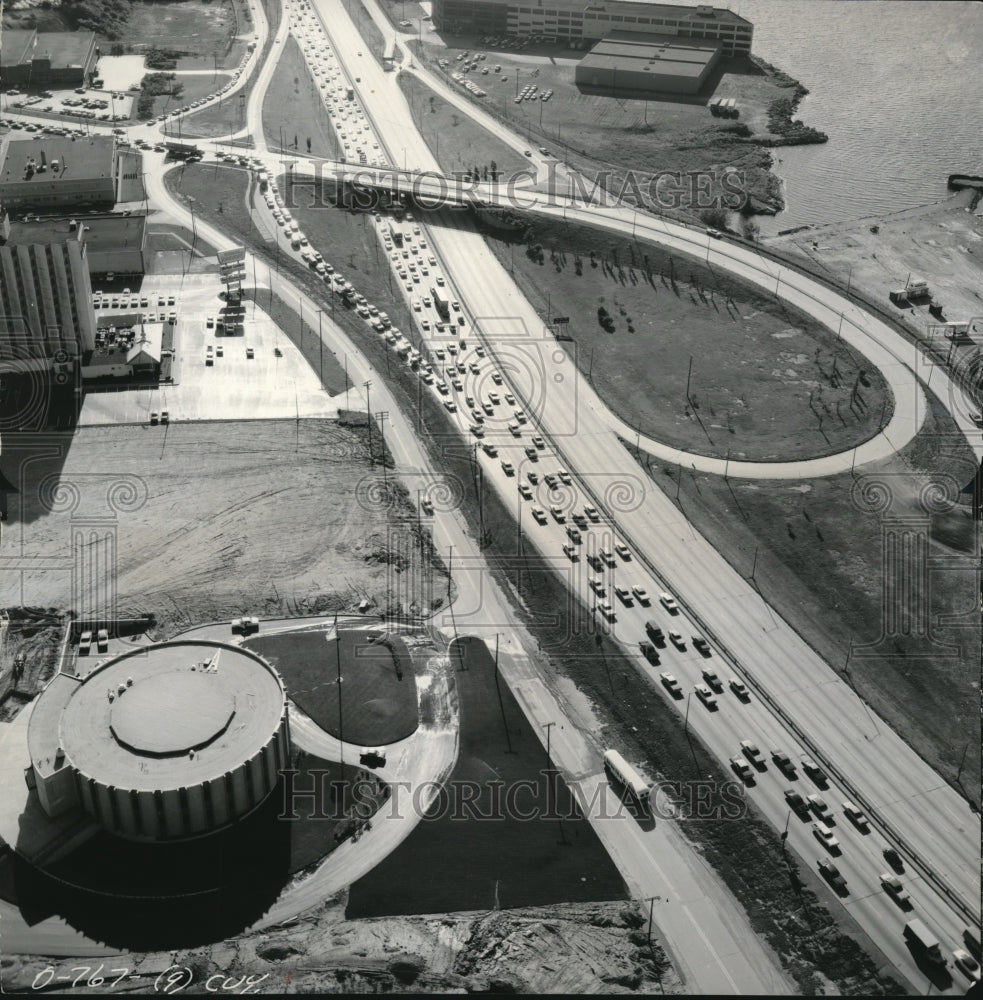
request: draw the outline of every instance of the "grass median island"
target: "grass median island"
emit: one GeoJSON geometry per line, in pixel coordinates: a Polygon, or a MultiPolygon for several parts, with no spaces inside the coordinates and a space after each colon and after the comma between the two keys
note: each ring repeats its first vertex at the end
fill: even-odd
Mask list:
{"type": "MultiPolygon", "coordinates": [[[[441,97],[410,73],[399,72],[398,82],[410,106],[413,121],[444,173],[453,174],[471,170],[476,167],[483,172],[494,168],[508,176],[529,168],[529,162],[471,118],[441,97]]],[[[403,167],[400,150],[392,149],[396,167],[403,167]]],[[[448,86],[458,86],[448,79],[448,86]]],[[[409,163],[410,168],[417,165],[409,163]]]]}
{"type": "Polygon", "coordinates": [[[271,149],[280,149],[281,137],[286,152],[294,151],[334,160],[341,158],[342,152],[334,127],[322,101],[317,84],[309,69],[299,44],[292,34],[285,41],[263,103],[263,127],[267,143],[271,149]]]}
{"type": "Polygon", "coordinates": [[[760,290],[683,255],[673,255],[652,244],[633,243],[587,227],[536,223],[511,245],[489,228],[487,243],[546,321],[547,313],[570,316],[570,324],[556,328],[571,337],[578,366],[610,408],[630,426],[660,442],[697,453],[735,459],[784,461],[842,452],[870,438],[890,419],[893,406],[887,384],[873,366],[819,323],[760,290]]]}
{"type": "Polygon", "coordinates": [[[307,630],[252,638],[245,645],[268,660],[282,675],[290,698],[325,731],[350,743],[368,746],[393,743],[412,735],[418,726],[416,688],[413,677],[397,670],[393,650],[366,631],[341,628],[339,640],[332,629],[307,630]],[[343,735],[339,731],[339,659],[340,663],[343,735]]]}
{"type": "MultiPolygon", "coordinates": [[[[460,748],[454,769],[420,824],[384,861],[352,885],[346,914],[349,918],[501,908],[629,898],[623,880],[561,777],[549,771],[544,749],[505,683],[495,681],[496,662],[483,642],[467,637],[460,639],[461,657],[450,655],[461,718],[460,748]]],[[[404,794],[399,803],[402,809],[422,808],[423,803],[404,794]]]]}
{"type": "Polygon", "coordinates": [[[753,578],[762,596],[797,632],[850,682],[859,695],[949,782],[955,782],[961,769],[961,788],[975,803],[980,803],[979,702],[978,526],[972,521],[972,493],[957,494],[972,481],[976,467],[967,447],[953,447],[955,426],[935,407],[918,436],[892,459],[829,478],[790,482],[730,480],[670,467],[646,456],[649,474],[671,498],[679,488],[678,504],[694,525],[744,578],[753,578]],[[938,567],[918,578],[918,599],[924,602],[926,621],[919,623],[917,607],[904,604],[905,589],[889,589],[890,611],[900,621],[912,614],[911,635],[889,634],[881,604],[892,583],[884,574],[892,518],[921,522],[929,565],[938,567]],[[868,490],[879,492],[883,483],[891,504],[887,511],[867,510],[862,499],[868,490]],[[945,502],[928,517],[926,508],[936,484],[945,502]],[[923,625],[931,632],[932,644],[919,644],[918,631],[923,625]],[[851,648],[877,643],[866,651],[851,648]]]}

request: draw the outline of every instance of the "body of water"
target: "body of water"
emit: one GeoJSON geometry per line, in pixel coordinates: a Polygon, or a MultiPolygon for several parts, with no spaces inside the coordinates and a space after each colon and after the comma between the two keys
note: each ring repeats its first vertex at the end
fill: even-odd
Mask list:
{"type": "Polygon", "coordinates": [[[757,217],[764,236],[794,226],[882,214],[945,197],[947,175],[958,172],[983,174],[983,5],[977,3],[883,0],[732,0],[731,8],[754,23],[753,52],[801,81],[811,92],[801,103],[797,117],[830,135],[828,144],[774,149],[774,171],[785,181],[786,210],[775,218],[757,217]]]}

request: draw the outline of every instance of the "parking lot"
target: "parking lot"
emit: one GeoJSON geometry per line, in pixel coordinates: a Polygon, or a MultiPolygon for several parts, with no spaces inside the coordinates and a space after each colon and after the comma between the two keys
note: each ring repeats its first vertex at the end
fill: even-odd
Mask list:
{"type": "Polygon", "coordinates": [[[151,389],[125,388],[86,392],[80,419],[80,425],[151,423],[151,414],[167,412],[170,423],[193,420],[234,420],[309,417],[336,418],[338,405],[320,388],[317,376],[286,336],[281,333],[260,306],[251,301],[244,304],[243,322],[234,333],[217,328],[226,304],[219,296],[222,286],[216,275],[153,275],[145,277],[142,288],[133,288],[124,308],[122,295],[111,297],[109,309],[96,309],[97,317],[137,313],[154,317],[176,315],[173,368],[174,383],[151,389]],[[166,306],[156,308],[162,297],[166,306]],[[129,306],[135,297],[138,308],[129,306]]]}
{"type": "MultiPolygon", "coordinates": [[[[3,110],[34,114],[43,113],[67,116],[83,121],[100,123],[126,120],[130,115],[135,98],[126,92],[80,87],[73,90],[46,91],[39,95],[21,94],[15,90],[8,90],[3,96],[3,110]]],[[[8,125],[13,128],[23,127],[27,131],[39,131],[38,127],[11,121],[8,125]]]]}

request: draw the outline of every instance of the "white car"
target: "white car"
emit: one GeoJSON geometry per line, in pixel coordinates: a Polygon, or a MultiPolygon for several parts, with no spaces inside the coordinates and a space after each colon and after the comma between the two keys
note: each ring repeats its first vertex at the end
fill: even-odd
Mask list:
{"type": "Polygon", "coordinates": [[[698,697],[705,705],[709,709],[714,709],[717,705],[717,699],[713,693],[706,684],[700,683],[695,686],[695,690],[698,697]]]}
{"type": "Polygon", "coordinates": [[[659,598],[660,602],[670,614],[677,614],[679,610],[678,605],[673,596],[666,592],[661,592],[659,598]]]}
{"type": "Polygon", "coordinates": [[[682,698],[682,691],[678,681],[673,674],[666,672],[661,672],[660,677],[661,681],[666,688],[674,698],[682,698]]]}
{"type": "Polygon", "coordinates": [[[816,823],[812,823],[812,830],[815,837],[832,853],[839,853],[839,841],[829,829],[816,823]]]}

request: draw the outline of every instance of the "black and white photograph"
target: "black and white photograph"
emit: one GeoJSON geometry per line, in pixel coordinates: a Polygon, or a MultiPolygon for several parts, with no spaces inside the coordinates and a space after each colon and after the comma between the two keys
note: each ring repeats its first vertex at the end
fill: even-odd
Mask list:
{"type": "Polygon", "coordinates": [[[981,989],[981,684],[983,673],[983,17],[976,0],[0,0],[0,995],[456,994],[751,996],[969,996],[981,989]]]}

